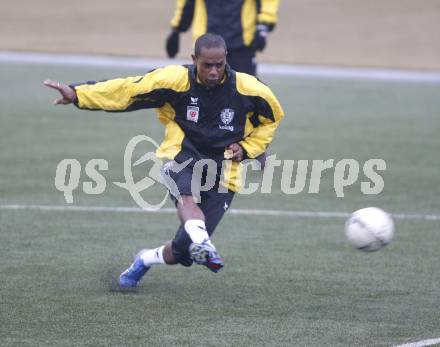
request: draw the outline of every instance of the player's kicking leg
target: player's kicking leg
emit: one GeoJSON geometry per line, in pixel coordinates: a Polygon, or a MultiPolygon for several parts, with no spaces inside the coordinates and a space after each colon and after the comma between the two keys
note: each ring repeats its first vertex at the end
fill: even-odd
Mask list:
{"type": "Polygon", "coordinates": [[[207,244],[202,244],[192,243],[189,248],[190,258],[197,264],[206,266],[210,270],[215,273],[221,270],[224,266],[223,260],[220,256],[216,249],[211,246],[207,244]]]}
{"type": "Polygon", "coordinates": [[[213,272],[217,272],[224,266],[223,261],[219,254],[209,239],[212,235],[217,226],[230,206],[234,196],[232,192],[219,193],[217,189],[213,189],[211,190],[202,192],[201,197],[201,202],[199,206],[206,220],[205,225],[199,227],[199,231],[205,229],[206,233],[202,235],[201,234],[198,240],[190,231],[189,233],[192,239],[192,243],[189,248],[189,251],[191,259],[198,264],[204,265],[213,272]]]}
{"type": "Polygon", "coordinates": [[[209,216],[205,216],[199,205],[195,203],[193,197],[190,195],[183,195],[180,200],[176,205],[178,210],[179,218],[181,219],[184,231],[180,227],[174,242],[173,240],[175,248],[183,250],[183,252],[176,252],[184,257],[189,256],[191,260],[200,265],[204,265],[213,272],[218,272],[224,265],[223,261],[216,249],[210,238],[205,221],[209,216]]]}
{"type": "Polygon", "coordinates": [[[184,192],[181,196],[181,200],[174,199],[178,212],[179,217],[182,223],[177,232],[175,238],[164,245],[158,248],[150,250],[143,250],[136,255],[134,261],[129,268],[120,275],[120,283],[121,287],[131,288],[136,287],[152,265],[159,264],[166,264],[171,265],[179,263],[184,266],[191,266],[193,262],[205,266],[210,270],[217,273],[224,265],[223,261],[212,242],[210,237],[226,211],[229,207],[234,195],[232,192],[220,193],[215,189],[206,192],[202,192],[202,200],[199,205],[195,203],[190,191],[190,185],[192,171],[183,170],[177,176],[171,177],[177,186],[180,192],[184,192]]]}

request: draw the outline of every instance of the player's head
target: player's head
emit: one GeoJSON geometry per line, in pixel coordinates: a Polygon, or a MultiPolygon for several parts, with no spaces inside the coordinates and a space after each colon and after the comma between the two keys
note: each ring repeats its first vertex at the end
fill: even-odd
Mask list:
{"type": "Polygon", "coordinates": [[[213,87],[219,84],[223,78],[226,62],[226,55],[227,53],[226,44],[223,38],[219,35],[208,33],[198,37],[195,43],[194,53],[192,57],[194,65],[196,65],[198,76],[202,84],[208,87],[213,87]]]}

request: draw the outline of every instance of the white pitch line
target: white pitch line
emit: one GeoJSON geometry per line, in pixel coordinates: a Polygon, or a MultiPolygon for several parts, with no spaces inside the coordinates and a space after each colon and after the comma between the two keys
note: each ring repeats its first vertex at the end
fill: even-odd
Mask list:
{"type": "MultiPolygon", "coordinates": [[[[29,210],[52,211],[68,211],[91,212],[115,212],[138,213],[152,213],[165,214],[176,213],[175,208],[162,208],[156,211],[146,211],[136,207],[106,206],[89,206],[67,205],[27,205],[11,204],[9,205],[0,205],[0,210],[29,210]]],[[[277,210],[247,209],[231,209],[228,213],[235,215],[269,216],[282,216],[296,218],[346,218],[351,214],[343,212],[301,211],[277,210]]],[[[425,220],[436,221],[440,220],[440,215],[412,214],[392,214],[393,218],[403,220],[425,220]]]]}
{"type": "Polygon", "coordinates": [[[392,347],[420,347],[431,346],[436,344],[440,344],[440,338],[435,338],[433,339],[429,339],[416,342],[409,343],[401,345],[395,346],[392,347]]]}
{"type": "MultiPolygon", "coordinates": [[[[336,67],[313,65],[275,64],[265,64],[261,63],[258,67],[259,73],[265,75],[290,76],[312,78],[319,78],[353,80],[366,80],[396,82],[435,83],[440,83],[440,71],[411,70],[395,69],[367,68],[336,67]]],[[[0,51],[0,63],[34,64],[45,65],[76,66],[118,68],[136,68],[147,70],[170,64],[189,64],[189,60],[153,59],[95,55],[63,54],[23,52],[0,51]]]]}

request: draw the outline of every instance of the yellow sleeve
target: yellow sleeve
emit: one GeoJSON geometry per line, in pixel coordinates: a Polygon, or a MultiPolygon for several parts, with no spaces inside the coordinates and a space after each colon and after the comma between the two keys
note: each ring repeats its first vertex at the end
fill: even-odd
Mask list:
{"type": "Polygon", "coordinates": [[[264,118],[263,122],[253,130],[251,134],[243,140],[239,142],[240,144],[246,152],[248,158],[256,158],[261,154],[265,152],[268,146],[272,141],[276,130],[279,124],[281,119],[274,121],[270,121],[264,117],[259,117],[261,122],[261,118],[264,118]]]}
{"type": "Polygon", "coordinates": [[[176,6],[175,10],[174,15],[170,23],[172,28],[176,29],[180,32],[184,32],[190,27],[193,20],[195,7],[195,0],[176,0],[176,6]]]}
{"type": "Polygon", "coordinates": [[[265,152],[268,146],[273,139],[276,130],[281,120],[284,116],[283,110],[277,99],[269,88],[254,77],[246,74],[237,73],[237,90],[244,95],[255,96],[254,100],[255,106],[253,114],[248,114],[245,137],[240,143],[249,158],[254,158],[265,152]],[[255,125],[251,123],[250,117],[255,117],[254,121],[255,125]]]}
{"type": "Polygon", "coordinates": [[[75,85],[74,88],[78,97],[77,106],[82,109],[113,111],[123,111],[130,107],[133,101],[132,97],[136,92],[137,87],[136,82],[144,77],[140,76],[137,76],[135,77],[120,78],[99,82],[88,82],[84,84],[75,85]]]}
{"type": "Polygon", "coordinates": [[[279,0],[261,0],[261,6],[259,14],[258,12],[257,21],[258,23],[262,23],[270,25],[273,27],[277,22],[277,16],[279,5],[279,0]]]}
{"type": "Polygon", "coordinates": [[[84,84],[72,85],[76,92],[78,100],[76,105],[81,109],[100,110],[118,112],[131,111],[146,108],[155,108],[162,107],[168,100],[170,95],[169,91],[183,91],[189,89],[189,81],[187,75],[187,69],[182,66],[175,65],[157,69],[150,72],[143,76],[139,76],[114,79],[101,82],[88,82],[84,84]]]}

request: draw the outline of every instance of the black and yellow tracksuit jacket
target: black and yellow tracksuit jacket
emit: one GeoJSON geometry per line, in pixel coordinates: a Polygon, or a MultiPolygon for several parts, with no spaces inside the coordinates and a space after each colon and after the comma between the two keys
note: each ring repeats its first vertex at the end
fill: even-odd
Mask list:
{"type": "Polygon", "coordinates": [[[186,31],[192,24],[194,41],[200,36],[208,32],[218,34],[222,36],[227,44],[228,49],[235,49],[243,47],[249,47],[253,40],[255,33],[257,24],[266,24],[269,30],[273,29],[277,21],[277,13],[279,5],[279,0],[229,0],[225,1],[217,0],[177,0],[175,14],[171,21],[171,27],[181,32],[186,31]]]}
{"type": "MultiPolygon", "coordinates": [[[[159,68],[141,76],[116,79],[100,82],[90,82],[72,85],[75,89],[78,99],[76,104],[80,109],[101,110],[113,112],[123,112],[156,107],[159,119],[165,126],[164,140],[155,153],[159,158],[182,162],[190,158],[194,160],[202,159],[213,159],[220,165],[225,156],[226,147],[233,143],[239,143],[243,148],[248,158],[254,158],[264,152],[271,141],[278,125],[283,116],[283,111],[278,101],[269,88],[252,76],[234,71],[226,65],[225,76],[221,84],[213,88],[209,89],[199,83],[194,65],[173,65],[159,68]]],[[[238,163],[229,161],[224,180],[221,184],[233,191],[238,191],[240,186],[240,171],[238,163]]]]}

